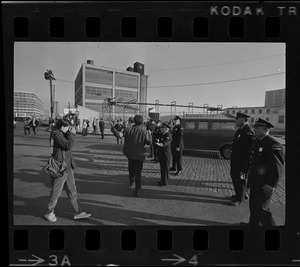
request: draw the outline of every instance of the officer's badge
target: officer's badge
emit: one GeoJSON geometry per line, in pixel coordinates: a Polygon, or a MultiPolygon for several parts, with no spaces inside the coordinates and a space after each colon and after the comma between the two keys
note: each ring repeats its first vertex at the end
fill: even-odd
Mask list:
{"type": "Polygon", "coordinates": [[[280,150],[278,151],[282,150],[282,146],[279,144],[274,144],[272,148],[274,150],[280,150]]]}
{"type": "Polygon", "coordinates": [[[261,152],[263,151],[263,147],[260,147],[258,151],[261,152]]]}

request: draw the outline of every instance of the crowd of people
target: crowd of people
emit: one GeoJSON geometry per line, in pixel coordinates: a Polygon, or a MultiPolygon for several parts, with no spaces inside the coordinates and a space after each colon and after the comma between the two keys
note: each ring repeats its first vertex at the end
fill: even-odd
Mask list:
{"type": "Polygon", "coordinates": [[[31,129],[32,129],[34,137],[35,135],[36,137],[36,129],[38,125],[38,122],[35,116],[32,117],[27,119],[26,118],[23,122],[24,134],[25,138],[27,135],[31,135],[31,129]]]}
{"type": "MultiPolygon", "coordinates": [[[[270,136],[269,132],[273,125],[269,122],[259,118],[252,127],[248,124],[248,114],[236,113],[236,124],[238,128],[233,137],[230,165],[230,174],[235,192],[229,205],[236,206],[242,205],[248,197],[249,199],[250,215],[249,222],[244,225],[262,225],[267,226],[276,225],[269,206],[272,195],[283,173],[284,158],[282,145],[270,136]]],[[[139,197],[141,193],[143,164],[147,156],[146,146],[150,146],[150,156],[152,162],[160,162],[160,180],[157,186],[168,186],[169,172],[174,170],[174,175],[181,176],[183,171],[182,160],[182,154],[184,149],[182,119],[178,116],[166,123],[151,119],[144,123],[142,115],[137,115],[125,122],[120,119],[111,122],[111,130],[117,138],[117,144],[123,145],[123,154],[128,158],[129,186],[135,189],[135,196],[139,197]]],[[[76,131],[76,126],[72,127],[72,123],[65,119],[59,119],[50,135],[54,142],[53,148],[57,159],[61,160],[64,154],[70,170],[61,178],[57,179],[53,178],[51,182],[52,188],[47,212],[45,216],[49,221],[55,222],[54,208],[63,188],[65,188],[67,192],[75,213],[74,219],[86,218],[91,215],[80,210],[77,195],[73,170],[75,166],[71,150],[74,144],[74,138],[76,131]]],[[[103,118],[93,121],[93,125],[99,126],[103,139],[104,123],[103,118]]],[[[83,129],[88,128],[88,122],[84,120],[83,129]]]]}

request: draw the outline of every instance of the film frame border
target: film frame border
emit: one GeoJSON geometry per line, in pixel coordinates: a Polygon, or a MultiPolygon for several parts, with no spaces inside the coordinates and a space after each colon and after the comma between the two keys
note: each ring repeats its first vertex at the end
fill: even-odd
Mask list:
{"type": "Polygon", "coordinates": [[[300,69],[299,32],[295,25],[299,24],[299,15],[289,15],[287,9],[295,6],[298,12],[300,8],[299,3],[273,2],[217,2],[150,2],[135,3],[134,9],[128,2],[116,2],[79,3],[72,6],[65,3],[53,4],[49,3],[35,4],[6,3],[2,5],[3,19],[2,23],[4,46],[3,55],[5,68],[3,68],[4,75],[6,127],[8,167],[7,171],[8,177],[12,177],[13,153],[9,149],[13,143],[11,132],[13,89],[13,43],[21,41],[49,41],[53,42],[66,41],[97,41],[110,42],[114,41],[159,42],[286,42],[286,79],[287,101],[286,109],[288,116],[286,128],[288,143],[286,157],[287,166],[286,173],[286,224],[281,227],[262,227],[255,229],[237,226],[183,227],[161,226],[147,226],[147,234],[142,226],[109,226],[77,227],[55,226],[51,227],[31,226],[26,227],[13,225],[12,213],[13,209],[13,179],[7,179],[9,216],[9,240],[10,260],[14,261],[24,255],[38,254],[43,259],[48,259],[48,263],[63,262],[67,265],[69,258],[71,265],[86,265],[86,259],[94,259],[89,264],[161,265],[159,264],[172,265],[177,261],[161,262],[162,258],[186,257],[188,265],[217,264],[296,264],[300,262],[299,250],[300,246],[299,199],[296,186],[298,170],[299,149],[297,129],[293,123],[297,121],[297,69],[300,69]],[[49,244],[39,242],[41,237],[47,239],[51,230],[63,230],[64,236],[62,250],[49,250],[49,244]],[[92,252],[84,248],[86,230],[100,230],[100,249],[92,252]],[[234,252],[229,249],[228,238],[229,232],[242,230],[244,237],[244,250],[234,252]],[[136,238],[136,249],[132,251],[122,250],[121,234],[123,230],[134,230],[136,238]],[[193,249],[193,231],[202,230],[208,233],[208,247],[205,251],[193,249]],[[280,247],[276,252],[267,251],[263,245],[266,231],[274,231],[275,235],[279,233],[280,247]],[[15,231],[20,231],[22,237],[23,230],[28,231],[28,245],[26,250],[15,250],[13,242],[15,231]],[[157,250],[157,233],[160,230],[172,231],[172,243],[166,244],[167,250],[157,250]],[[85,33],[86,18],[100,18],[99,34],[88,38],[85,33]],[[254,11],[258,7],[264,7],[264,15],[242,15],[238,16],[233,14],[234,6],[238,6],[245,12],[247,5],[254,11]],[[15,18],[27,18],[28,33],[24,35],[23,29],[17,38],[14,26],[15,18]],[[201,18],[208,23],[199,36],[193,32],[194,18],[201,18]],[[242,29],[233,29],[237,36],[228,36],[230,21],[234,18],[244,22],[242,29]],[[279,25],[273,34],[271,29],[270,37],[265,37],[266,18],[276,21],[279,25]],[[122,32],[122,18],[135,18],[135,23],[130,20],[127,24],[136,26],[134,34],[130,28],[122,32]],[[52,36],[49,22],[52,17],[63,18],[64,30],[56,26],[62,23],[62,19],[54,22],[52,36]],[[164,19],[160,33],[157,28],[158,18],[171,18],[171,36],[170,32],[170,21],[164,19]],[[224,14],[218,9],[218,15],[210,14],[211,6],[224,7],[224,14]],[[118,260],[113,262],[117,254],[118,260]],[[79,246],[78,241],[82,242],[79,246]]]}

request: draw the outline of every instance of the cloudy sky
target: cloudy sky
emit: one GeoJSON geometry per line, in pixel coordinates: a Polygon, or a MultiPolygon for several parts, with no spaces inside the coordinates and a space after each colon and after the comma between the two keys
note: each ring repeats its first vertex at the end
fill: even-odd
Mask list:
{"type": "MultiPolygon", "coordinates": [[[[188,105],[191,101],[196,106],[207,104],[211,106],[223,105],[223,108],[235,106],[264,106],[265,91],[285,88],[285,43],[279,43],[170,43],[97,42],[93,43],[75,42],[26,42],[16,42],[14,49],[14,90],[21,91],[34,91],[44,100],[45,110],[50,110],[50,98],[49,81],[44,80],[44,73],[47,69],[51,69],[56,79],[55,83],[56,97],[54,101],[58,101],[59,112],[66,108],[69,102],[74,106],[74,80],[82,64],[89,60],[93,60],[95,65],[123,70],[137,62],[145,63],[145,74],[149,75],[148,94],[148,103],[153,103],[157,100],[164,104],[169,104],[173,101],[180,105],[188,105]]],[[[162,113],[170,112],[170,107],[160,108],[162,113]]]]}

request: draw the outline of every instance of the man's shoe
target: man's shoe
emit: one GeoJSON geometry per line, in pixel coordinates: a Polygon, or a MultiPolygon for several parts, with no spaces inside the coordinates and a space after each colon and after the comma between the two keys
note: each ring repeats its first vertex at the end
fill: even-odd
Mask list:
{"type": "Polygon", "coordinates": [[[156,184],[159,186],[166,186],[168,184],[164,184],[160,181],[156,184]]]}
{"type": "Polygon", "coordinates": [[[83,219],[87,218],[91,216],[92,215],[85,212],[80,212],[82,213],[76,214],[74,216],[74,220],[79,219],[83,219]]]}
{"type": "Polygon", "coordinates": [[[176,171],[176,168],[172,167],[168,170],[171,171],[176,171]]]}
{"type": "Polygon", "coordinates": [[[57,219],[54,213],[52,212],[48,214],[46,214],[44,215],[46,219],[50,222],[56,222],[57,219]]]}
{"type": "Polygon", "coordinates": [[[230,204],[232,206],[239,206],[243,204],[243,202],[239,201],[231,201],[230,204]]]}
{"type": "Polygon", "coordinates": [[[140,193],[141,195],[140,190],[136,190],[135,193],[135,194],[136,197],[140,197],[140,193]]]}
{"type": "Polygon", "coordinates": [[[175,173],[176,176],[180,176],[182,173],[182,171],[177,171],[179,172],[175,173]]]}

